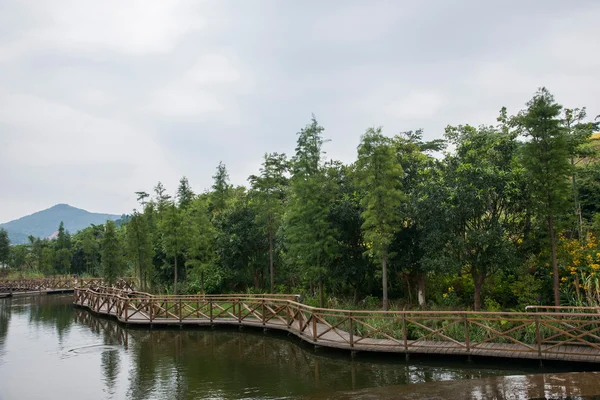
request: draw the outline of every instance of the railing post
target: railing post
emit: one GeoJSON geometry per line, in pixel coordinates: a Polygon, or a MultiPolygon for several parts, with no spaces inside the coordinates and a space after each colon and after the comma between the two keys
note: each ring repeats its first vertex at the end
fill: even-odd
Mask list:
{"type": "Polygon", "coordinates": [[[349,323],[349,335],[350,347],[353,348],[354,346],[354,337],[353,328],[354,330],[353,321],[353,317],[351,312],[348,313],[349,323]]]}
{"type": "MultiPolygon", "coordinates": [[[[238,307],[238,321],[240,325],[242,322],[242,315],[241,304],[239,298],[236,298],[236,300],[238,307]]],[[[235,308],[235,303],[234,306],[235,308]]]]}
{"type": "Polygon", "coordinates": [[[266,323],[265,308],[265,301],[263,298],[262,303],[262,311],[261,315],[262,319],[262,324],[264,327],[266,323]]]}
{"type": "Polygon", "coordinates": [[[469,328],[469,323],[466,312],[463,312],[463,318],[465,330],[465,342],[466,346],[467,354],[470,354],[470,347],[469,328]]]}
{"type": "Polygon", "coordinates": [[[315,316],[315,311],[312,311],[311,316],[313,328],[313,341],[316,342],[317,342],[317,320],[315,316]]]}
{"type": "Polygon", "coordinates": [[[178,304],[178,308],[179,322],[182,322],[182,301],[183,300],[179,299],[178,304]]]}
{"type": "Polygon", "coordinates": [[[535,319],[536,339],[537,342],[538,356],[541,361],[542,355],[541,348],[542,342],[541,338],[541,334],[539,326],[539,316],[536,312],[535,319]]]}
{"type": "Polygon", "coordinates": [[[150,323],[154,322],[153,321],[154,307],[154,300],[152,299],[150,299],[148,303],[149,305],[150,311],[149,309],[150,323]]]}
{"type": "Polygon", "coordinates": [[[403,338],[405,353],[406,356],[408,356],[408,340],[407,329],[406,316],[406,312],[403,312],[402,315],[402,324],[403,338]]]}
{"type": "Polygon", "coordinates": [[[125,313],[125,322],[127,322],[129,317],[128,313],[129,307],[129,301],[128,299],[124,301],[125,313]]]}

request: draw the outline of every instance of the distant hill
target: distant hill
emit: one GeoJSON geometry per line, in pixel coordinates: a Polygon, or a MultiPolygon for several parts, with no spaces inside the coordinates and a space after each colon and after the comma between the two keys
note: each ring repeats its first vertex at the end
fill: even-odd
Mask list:
{"type": "Polygon", "coordinates": [[[65,229],[70,232],[74,233],[92,224],[103,224],[108,220],[117,220],[122,217],[118,215],[108,214],[92,213],[85,210],[73,207],[66,204],[58,204],[50,208],[35,213],[6,223],[0,224],[0,228],[5,229],[8,233],[11,244],[22,244],[27,242],[29,235],[42,238],[46,238],[56,232],[61,221],[64,222],[65,229]]]}

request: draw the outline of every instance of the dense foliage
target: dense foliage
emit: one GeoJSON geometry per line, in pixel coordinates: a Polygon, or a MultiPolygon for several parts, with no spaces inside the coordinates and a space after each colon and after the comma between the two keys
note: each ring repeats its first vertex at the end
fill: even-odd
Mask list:
{"type": "Polygon", "coordinates": [[[426,143],[422,131],[403,132],[392,137],[384,135],[381,128],[369,128],[360,140],[356,162],[349,165],[324,159],[325,131],[315,118],[299,132],[295,155],[268,153],[258,174],[249,177],[249,187],[231,185],[225,164],[218,164],[211,190],[196,195],[184,176],[172,198],[159,181],[153,193],[137,192],[140,205],[120,228],[111,223],[90,226],[71,236],[61,225],[57,238],[51,241],[30,237],[27,245],[11,246],[9,256],[4,256],[0,231],[0,262],[6,257],[12,269],[50,274],[63,273],[102,275],[112,280],[121,272],[137,278],[142,289],[160,292],[201,293],[253,291],[296,292],[323,306],[335,306],[345,298],[367,307],[399,308],[405,306],[504,309],[539,303],[599,304],[600,296],[600,192],[600,171],[592,135],[598,124],[586,119],[585,109],[563,109],[546,89],[540,89],[519,114],[510,117],[503,108],[496,123],[477,127],[466,125],[447,127],[444,137],[426,143]]]}

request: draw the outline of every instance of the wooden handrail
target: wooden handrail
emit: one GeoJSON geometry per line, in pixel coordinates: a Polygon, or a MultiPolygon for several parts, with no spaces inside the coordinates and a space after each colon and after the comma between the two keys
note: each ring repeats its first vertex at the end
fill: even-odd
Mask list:
{"type": "Polygon", "coordinates": [[[313,307],[300,303],[297,295],[235,294],[176,296],[157,296],[145,293],[102,287],[75,288],[75,304],[102,314],[112,315],[125,324],[200,325],[227,324],[257,326],[287,331],[310,343],[325,346],[355,350],[409,353],[431,353],[477,355],[600,362],[600,316],[589,309],[583,309],[578,312],[527,310],[523,312],[430,311],[394,311],[344,310],[313,307]]]}

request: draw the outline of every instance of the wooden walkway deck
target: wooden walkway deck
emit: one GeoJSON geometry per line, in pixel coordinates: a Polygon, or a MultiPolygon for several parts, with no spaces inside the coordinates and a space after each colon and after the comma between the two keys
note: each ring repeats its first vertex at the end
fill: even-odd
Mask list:
{"type": "Polygon", "coordinates": [[[551,313],[534,311],[522,313],[375,311],[336,310],[313,308],[297,302],[294,295],[259,295],[175,296],[158,297],[143,293],[103,288],[75,289],[75,304],[97,313],[116,317],[120,322],[135,325],[168,325],[183,326],[238,325],[286,331],[313,345],[347,350],[411,354],[436,354],[586,362],[600,362],[600,314],[587,309],[576,310],[555,310],[551,313]]]}

